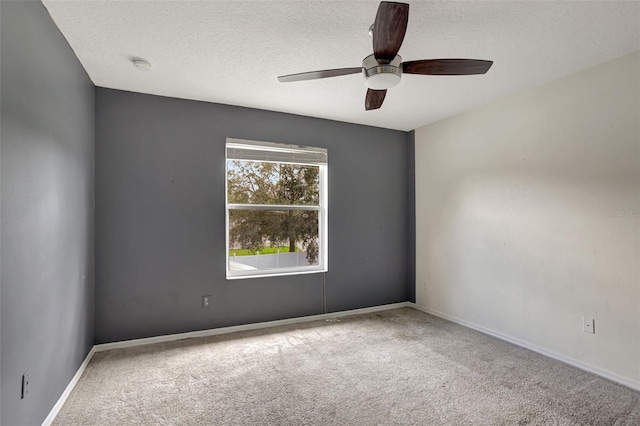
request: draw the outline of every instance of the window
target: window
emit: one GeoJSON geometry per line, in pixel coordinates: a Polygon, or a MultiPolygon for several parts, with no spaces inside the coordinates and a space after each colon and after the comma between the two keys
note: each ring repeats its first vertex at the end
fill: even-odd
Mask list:
{"type": "Polygon", "coordinates": [[[226,218],[227,262],[226,271],[228,279],[318,272],[327,271],[327,150],[320,148],[252,141],[227,138],[226,147],[226,218]]]}

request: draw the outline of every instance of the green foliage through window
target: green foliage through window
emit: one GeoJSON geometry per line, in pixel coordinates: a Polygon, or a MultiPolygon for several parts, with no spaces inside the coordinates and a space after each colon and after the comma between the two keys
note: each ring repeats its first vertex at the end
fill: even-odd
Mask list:
{"type": "Polygon", "coordinates": [[[275,209],[246,209],[238,208],[229,210],[229,254],[232,255],[234,249],[255,253],[270,248],[284,246],[288,252],[305,251],[308,264],[317,264],[319,254],[318,239],[319,235],[317,210],[296,209],[278,210],[276,206],[318,206],[320,202],[319,177],[320,167],[304,165],[238,160],[229,160],[227,170],[228,204],[250,204],[273,205],[275,209]]]}

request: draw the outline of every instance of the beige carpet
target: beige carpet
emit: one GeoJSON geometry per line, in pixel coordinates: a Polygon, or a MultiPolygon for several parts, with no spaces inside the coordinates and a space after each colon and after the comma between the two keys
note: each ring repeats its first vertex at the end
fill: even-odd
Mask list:
{"type": "Polygon", "coordinates": [[[323,321],[97,353],[56,419],[54,425],[509,425],[532,424],[557,425],[640,425],[640,393],[532,352],[410,308],[342,318],[339,323],[323,321]]]}

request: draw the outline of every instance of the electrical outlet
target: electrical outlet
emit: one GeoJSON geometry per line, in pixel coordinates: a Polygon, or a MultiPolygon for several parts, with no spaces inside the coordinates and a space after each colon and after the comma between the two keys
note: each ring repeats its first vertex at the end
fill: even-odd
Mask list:
{"type": "Polygon", "coordinates": [[[22,375],[21,395],[21,399],[24,399],[28,394],[30,389],[29,385],[30,381],[29,376],[29,370],[22,375]]]}
{"type": "Polygon", "coordinates": [[[202,297],[202,308],[205,309],[209,309],[210,307],[211,296],[210,295],[206,295],[202,297]]]}
{"type": "Polygon", "coordinates": [[[590,317],[584,316],[583,317],[583,331],[587,333],[595,334],[595,319],[590,317]]]}

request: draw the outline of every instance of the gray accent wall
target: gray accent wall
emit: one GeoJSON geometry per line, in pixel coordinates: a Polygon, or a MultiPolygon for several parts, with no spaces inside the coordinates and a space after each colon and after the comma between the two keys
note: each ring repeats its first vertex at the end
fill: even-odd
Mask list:
{"type": "Polygon", "coordinates": [[[232,106],[176,99],[98,88],[96,96],[96,342],[100,343],[241,324],[318,314],[322,312],[322,274],[315,274],[227,281],[225,275],[225,138],[229,137],[316,146],[328,148],[329,212],[329,270],[326,274],[326,299],[329,312],[408,301],[409,226],[407,210],[412,192],[408,188],[408,133],[345,123],[232,106]],[[202,295],[212,295],[212,307],[206,310],[201,308],[202,295]]]}
{"type": "Polygon", "coordinates": [[[80,366],[94,342],[94,87],[69,46],[40,2],[26,1],[1,1],[0,6],[1,72],[1,170],[0,248],[2,256],[0,318],[1,425],[41,425],[80,366]],[[30,372],[30,392],[24,400],[20,399],[22,373],[30,372]]]}
{"type": "Polygon", "coordinates": [[[416,222],[415,189],[416,185],[415,176],[415,130],[407,133],[408,154],[407,157],[407,170],[406,174],[407,182],[407,193],[408,197],[407,220],[408,234],[407,245],[408,243],[407,274],[408,300],[415,303],[416,299],[416,222]]]}

